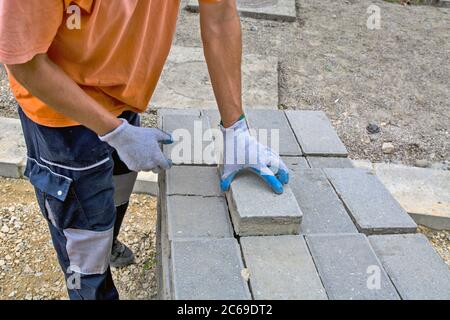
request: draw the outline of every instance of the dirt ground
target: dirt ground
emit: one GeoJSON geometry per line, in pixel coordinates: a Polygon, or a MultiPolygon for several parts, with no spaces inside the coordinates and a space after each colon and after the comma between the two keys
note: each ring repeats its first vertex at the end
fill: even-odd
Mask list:
{"type": "MultiPolygon", "coordinates": [[[[40,212],[34,196],[34,191],[28,181],[0,178],[0,300],[9,299],[25,299],[29,300],[54,299],[64,299],[68,298],[62,273],[52,246],[46,222],[40,212]]],[[[156,282],[155,273],[156,263],[155,242],[156,198],[143,195],[132,195],[130,209],[125,220],[120,238],[123,242],[130,246],[136,256],[136,264],[122,269],[113,269],[113,276],[122,299],[151,299],[156,297],[156,282]]]]}
{"type": "MultiPolygon", "coordinates": [[[[279,57],[279,108],[324,110],[329,116],[348,149],[352,158],[376,161],[390,161],[414,164],[416,159],[426,159],[445,168],[449,168],[450,156],[450,31],[450,8],[441,8],[429,6],[405,6],[380,0],[297,0],[298,22],[286,23],[242,18],[245,52],[279,57]],[[366,25],[368,17],[367,8],[374,4],[380,8],[381,26],[380,30],[369,30],[366,25]],[[381,128],[381,134],[369,135],[366,131],[367,124],[374,122],[381,128]],[[387,155],[382,152],[382,142],[393,142],[396,152],[387,155]]],[[[181,10],[175,43],[184,46],[201,46],[198,28],[198,15],[181,10]]],[[[0,116],[15,116],[15,102],[9,93],[4,73],[0,70],[0,116]]],[[[154,116],[146,114],[143,123],[154,124],[154,116]]]]}
{"type": "MultiPolygon", "coordinates": [[[[25,299],[29,300],[54,299],[67,299],[64,280],[51,243],[46,223],[39,211],[31,185],[25,180],[20,180],[0,178],[0,296],[0,300],[9,299],[25,299]]],[[[155,269],[156,265],[155,240],[156,201],[153,197],[141,195],[133,195],[130,210],[125,220],[123,232],[120,237],[135,252],[137,259],[136,264],[123,269],[113,269],[113,276],[122,299],[151,299],[156,297],[156,286],[155,269]]],[[[450,232],[433,230],[420,226],[420,231],[428,237],[435,249],[450,267],[450,232]]]]}

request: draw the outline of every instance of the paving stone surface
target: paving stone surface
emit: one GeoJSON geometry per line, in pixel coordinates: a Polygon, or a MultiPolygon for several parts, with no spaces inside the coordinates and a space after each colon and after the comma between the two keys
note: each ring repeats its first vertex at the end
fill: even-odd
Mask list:
{"type": "Polygon", "coordinates": [[[253,133],[261,143],[270,147],[282,156],[301,156],[302,152],[284,113],[284,112],[276,110],[247,110],[246,113],[247,121],[250,128],[257,131],[253,133]]]}
{"type": "Polygon", "coordinates": [[[220,238],[233,237],[233,233],[226,202],[224,197],[178,196],[168,196],[167,203],[168,234],[170,240],[182,238],[220,238]]]}
{"type": "Polygon", "coordinates": [[[220,181],[217,168],[216,167],[202,166],[174,166],[169,170],[167,172],[167,195],[186,195],[209,196],[223,196],[223,193],[220,189],[220,181]]]}
{"type": "MultiPolygon", "coordinates": [[[[238,0],[238,9],[241,15],[258,19],[277,20],[291,22],[296,21],[296,13],[295,0],[238,0]]],[[[198,0],[189,0],[187,7],[187,9],[191,11],[198,12],[198,0]]]]}
{"type": "Polygon", "coordinates": [[[243,278],[241,274],[244,267],[239,246],[236,239],[215,239],[213,240],[182,240],[172,241],[171,246],[173,278],[173,284],[174,298],[191,300],[196,299],[219,300],[243,300],[252,299],[247,283],[243,278]]]}
{"type": "Polygon", "coordinates": [[[413,218],[418,223],[436,229],[445,229],[450,230],[450,171],[428,169],[422,168],[406,167],[401,165],[383,164],[375,164],[375,171],[377,176],[393,196],[400,204],[413,218]]]}
{"type": "Polygon", "coordinates": [[[298,205],[294,195],[289,186],[285,186],[284,194],[280,195],[275,195],[262,179],[255,174],[249,172],[245,172],[238,175],[232,183],[230,189],[226,194],[233,223],[235,232],[241,236],[270,235],[298,234],[300,225],[302,218],[302,212],[298,205]]]}
{"type": "Polygon", "coordinates": [[[250,283],[253,295],[255,299],[282,300],[299,299],[304,300],[319,300],[328,299],[303,237],[297,236],[277,236],[275,237],[244,237],[240,239],[241,246],[244,256],[245,263],[250,275],[250,283]]]}
{"type": "Polygon", "coordinates": [[[134,193],[143,194],[147,194],[155,196],[157,196],[159,191],[158,184],[158,175],[152,172],[140,172],[135,183],[133,190],[134,193]]]}
{"type": "Polygon", "coordinates": [[[360,231],[366,234],[401,233],[412,233],[416,231],[417,225],[393,197],[376,176],[369,172],[361,169],[326,168],[325,172],[336,191],[346,206],[353,220],[360,231]]]}
{"type": "Polygon", "coordinates": [[[216,163],[216,158],[215,153],[214,142],[208,118],[203,116],[168,114],[161,117],[162,122],[161,126],[163,130],[171,133],[174,140],[173,144],[163,146],[164,154],[175,164],[204,164],[211,165],[216,163]]]}
{"type": "Polygon", "coordinates": [[[281,157],[283,161],[289,169],[292,173],[293,172],[303,169],[309,169],[310,167],[305,157],[283,157],[284,156],[281,157]]]}
{"type": "Polygon", "coordinates": [[[303,213],[302,223],[300,229],[300,234],[325,233],[357,233],[358,231],[355,226],[342,203],[322,170],[318,169],[301,169],[291,173],[290,178],[290,185],[293,192],[303,213]]]}
{"type": "Polygon", "coordinates": [[[370,245],[368,240],[364,234],[340,234],[338,235],[307,235],[306,240],[329,299],[336,300],[395,300],[399,298],[394,286],[389,279],[380,262],[370,245]]]}
{"type": "Polygon", "coordinates": [[[20,120],[0,117],[0,128],[1,126],[0,135],[0,176],[15,178],[21,178],[26,159],[26,148],[20,122],[20,120]]]}
{"type": "Polygon", "coordinates": [[[354,167],[351,160],[347,158],[337,157],[308,157],[307,159],[309,163],[312,168],[352,168],[354,167]]]}
{"type": "Polygon", "coordinates": [[[409,234],[407,235],[392,235],[370,236],[369,240],[373,248],[380,259],[385,269],[400,295],[403,299],[426,300],[435,299],[446,300],[450,300],[450,270],[434,250],[424,235],[420,234],[409,234]]]}
{"type": "MultiPolygon", "coordinates": [[[[163,108],[184,108],[211,109],[218,108],[212,88],[202,48],[173,46],[154,94],[150,102],[150,107],[163,108]]],[[[278,105],[278,89],[276,85],[278,83],[277,58],[251,54],[243,55],[242,73],[243,81],[243,101],[245,106],[249,108],[276,109],[278,105]]]]}
{"type": "Polygon", "coordinates": [[[347,150],[335,131],[325,113],[318,111],[305,111],[287,110],[285,112],[298,141],[299,142],[304,154],[310,156],[334,156],[343,157],[347,156],[347,150]]]}

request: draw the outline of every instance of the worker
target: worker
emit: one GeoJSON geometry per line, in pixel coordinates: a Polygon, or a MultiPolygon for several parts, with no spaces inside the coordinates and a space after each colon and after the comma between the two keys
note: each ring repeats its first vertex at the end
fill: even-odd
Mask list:
{"type": "MultiPolygon", "coordinates": [[[[66,279],[70,299],[119,299],[109,267],[124,267],[134,262],[134,253],[117,239],[127,208],[138,171],[152,171],[157,173],[171,168],[171,161],[162,153],[160,144],[173,143],[171,134],[155,128],[141,128],[139,114],[146,111],[170,50],[180,4],[180,0],[0,0],[0,62],[6,66],[11,88],[20,106],[18,110],[27,147],[27,161],[25,173],[34,187],[39,207],[48,223],[54,246],[66,279]]],[[[221,118],[221,128],[224,140],[221,187],[226,192],[237,172],[248,169],[256,173],[277,193],[281,193],[289,178],[286,167],[275,152],[258,142],[249,134],[243,110],[241,95],[241,63],[242,49],[241,28],[235,0],[199,0],[201,34],[205,57],[221,118]],[[245,160],[238,160],[235,154],[246,154],[245,160]]]]}

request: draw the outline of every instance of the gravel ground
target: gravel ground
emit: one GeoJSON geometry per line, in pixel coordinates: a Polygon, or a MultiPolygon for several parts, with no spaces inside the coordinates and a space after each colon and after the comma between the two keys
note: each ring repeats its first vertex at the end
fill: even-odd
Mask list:
{"type": "MultiPolygon", "coordinates": [[[[68,299],[63,276],[56,257],[50,238],[47,225],[38,208],[31,185],[26,181],[0,178],[0,299],[25,299],[29,300],[54,299],[68,299]]],[[[156,207],[156,199],[152,197],[143,195],[132,195],[130,210],[127,215],[122,232],[119,238],[133,249],[136,256],[136,264],[122,269],[113,269],[113,276],[122,299],[154,299],[157,291],[155,273],[156,264],[155,239],[156,207]]]]}
{"type": "MultiPolygon", "coordinates": [[[[448,167],[450,159],[450,88],[449,84],[450,74],[450,8],[441,8],[429,6],[405,6],[380,0],[297,0],[298,22],[286,23],[242,18],[245,52],[279,57],[279,108],[323,110],[327,113],[347,147],[352,158],[413,164],[420,158],[448,167]],[[374,4],[381,9],[381,30],[369,30],[366,26],[368,7],[374,4]],[[374,122],[381,128],[381,134],[369,135],[366,131],[367,124],[374,122]],[[382,147],[383,142],[393,142],[395,149],[392,154],[383,154],[382,147]]],[[[186,46],[200,46],[198,27],[198,15],[181,9],[175,44],[186,46]]],[[[15,116],[15,102],[9,93],[3,71],[0,92],[0,116],[15,116]]],[[[145,125],[155,125],[155,115],[147,112],[143,118],[145,125]]]]}
{"type": "MultiPolygon", "coordinates": [[[[31,185],[26,180],[20,180],[0,178],[0,300],[9,299],[67,299],[64,280],[52,246],[45,221],[39,211],[31,185]]],[[[122,269],[113,269],[113,275],[122,299],[154,299],[157,291],[156,285],[155,270],[156,264],[155,241],[156,199],[150,196],[138,195],[133,195],[129,212],[126,218],[120,238],[132,248],[137,258],[136,264],[122,269]]],[[[434,248],[450,267],[450,232],[433,230],[420,226],[419,231],[427,236],[434,248]]]]}

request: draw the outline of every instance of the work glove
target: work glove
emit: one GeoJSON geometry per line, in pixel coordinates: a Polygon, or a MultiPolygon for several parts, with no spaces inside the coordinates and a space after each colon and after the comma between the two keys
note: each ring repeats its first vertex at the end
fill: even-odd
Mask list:
{"type": "Polygon", "coordinates": [[[228,191],[233,180],[237,173],[245,169],[247,169],[259,175],[270,187],[275,193],[279,194],[283,193],[283,185],[288,183],[289,179],[289,175],[287,167],[276,153],[269,148],[261,144],[250,134],[244,117],[228,128],[224,128],[221,124],[220,128],[223,134],[223,166],[220,186],[223,191],[228,191]]]}
{"type": "Polygon", "coordinates": [[[151,128],[143,128],[130,125],[125,119],[122,119],[122,124],[110,133],[99,137],[101,141],[107,142],[112,147],[116,150],[120,158],[127,166],[131,171],[152,171],[156,173],[170,168],[172,164],[164,155],[158,143],[169,144],[173,143],[171,135],[159,129],[151,128]]]}

